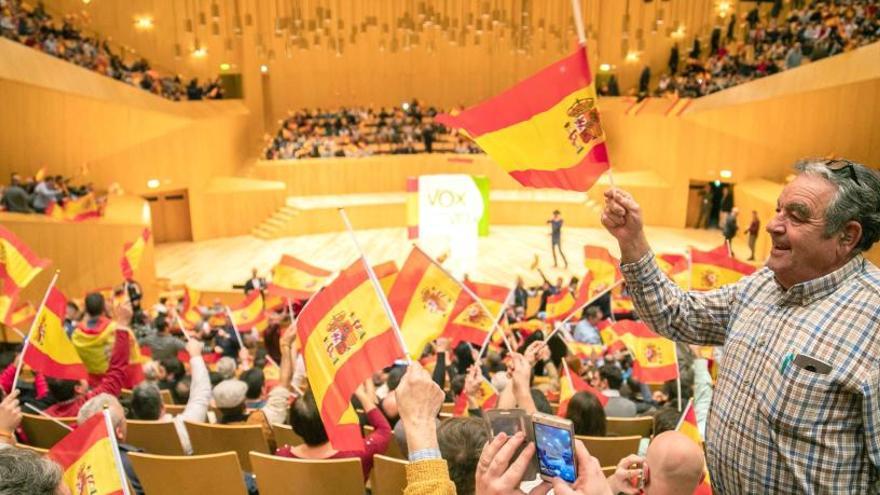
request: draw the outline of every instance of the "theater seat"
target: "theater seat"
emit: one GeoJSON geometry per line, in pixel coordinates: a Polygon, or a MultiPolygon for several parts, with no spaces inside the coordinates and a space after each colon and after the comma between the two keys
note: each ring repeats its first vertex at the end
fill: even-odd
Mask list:
{"type": "Polygon", "coordinates": [[[304,440],[292,430],[291,425],[277,424],[272,424],[271,427],[276,443],[279,448],[283,447],[284,445],[295,446],[303,444],[304,440]]]}
{"type": "Polygon", "coordinates": [[[648,438],[653,434],[654,422],[654,418],[649,415],[644,417],[623,418],[617,417],[607,417],[607,431],[606,436],[616,437],[621,436],[631,436],[638,435],[642,437],[648,438]]]}
{"type": "MultiPolygon", "coordinates": [[[[403,453],[398,443],[393,435],[392,436],[387,447],[384,453],[386,456],[402,460],[406,460],[407,456],[403,454],[403,453]]],[[[373,427],[369,425],[363,425],[363,432],[364,438],[374,431],[373,427]]]]}
{"type": "Polygon", "coordinates": [[[629,455],[638,453],[638,448],[642,437],[637,436],[613,437],[598,437],[576,436],[576,439],[582,442],[587,448],[590,454],[598,459],[600,466],[616,466],[621,459],[629,455]]]}
{"type": "Polygon", "coordinates": [[[147,453],[159,455],[174,455],[181,456],[185,454],[175,427],[173,422],[133,420],[127,420],[127,430],[126,443],[142,449],[147,453]]]}
{"type": "Polygon", "coordinates": [[[301,494],[318,495],[361,495],[365,493],[362,469],[360,459],[343,459],[315,460],[286,458],[251,452],[250,458],[260,495],[297,495],[301,494]]]}
{"type": "Polygon", "coordinates": [[[170,390],[169,390],[164,389],[160,390],[160,396],[164,405],[173,405],[174,403],[173,397],[170,390]]]}
{"type": "MultiPolygon", "coordinates": [[[[49,449],[70,432],[52,420],[43,416],[30,414],[22,412],[22,417],[21,426],[27,438],[28,444],[35,447],[49,449]]],[[[74,425],[76,424],[76,418],[55,418],[63,423],[74,425]]]]}
{"type": "Polygon", "coordinates": [[[406,467],[409,463],[406,461],[382,455],[375,455],[373,459],[374,464],[370,475],[372,491],[372,495],[400,495],[404,490],[407,484],[406,473],[406,467]]]}
{"type": "Polygon", "coordinates": [[[241,468],[234,451],[216,454],[188,456],[163,456],[130,452],[128,456],[146,493],[152,495],[206,494],[215,495],[247,495],[241,468]]]}
{"type": "Polygon", "coordinates": [[[261,426],[257,425],[215,425],[204,423],[195,423],[184,421],[190,438],[194,454],[206,454],[233,451],[237,454],[241,467],[246,471],[251,471],[250,459],[247,454],[252,451],[269,454],[269,448],[263,436],[261,426]]]}

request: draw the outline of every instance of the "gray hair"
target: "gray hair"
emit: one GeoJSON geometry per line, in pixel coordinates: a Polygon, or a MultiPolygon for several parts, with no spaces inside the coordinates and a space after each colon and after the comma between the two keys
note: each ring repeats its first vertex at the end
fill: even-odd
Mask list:
{"type": "Polygon", "coordinates": [[[124,420],[124,416],[120,416],[116,413],[123,410],[121,404],[117,398],[107,393],[101,393],[90,399],[81,406],[77,416],[77,424],[81,425],[96,414],[100,414],[105,407],[110,408],[111,418],[114,429],[119,428],[121,424],[124,420]],[[113,404],[119,408],[117,409],[112,408],[113,404]]]}
{"type": "Polygon", "coordinates": [[[235,373],[237,366],[235,359],[227,356],[219,359],[216,366],[216,370],[218,374],[222,376],[223,380],[227,380],[235,377],[235,373]]]}
{"type": "Polygon", "coordinates": [[[55,495],[62,482],[62,471],[59,465],[33,451],[10,447],[0,449],[0,495],[55,495]]]}
{"type": "Polygon", "coordinates": [[[838,190],[825,211],[826,228],[825,233],[828,237],[841,231],[847,222],[856,221],[862,226],[862,237],[854,249],[854,254],[866,251],[880,239],[880,173],[860,164],[843,160],[826,160],[810,159],[798,163],[795,167],[801,174],[823,178],[836,186],[838,190]],[[842,168],[833,171],[828,165],[834,166],[842,163],[842,168]],[[843,170],[852,165],[851,173],[843,170]]]}

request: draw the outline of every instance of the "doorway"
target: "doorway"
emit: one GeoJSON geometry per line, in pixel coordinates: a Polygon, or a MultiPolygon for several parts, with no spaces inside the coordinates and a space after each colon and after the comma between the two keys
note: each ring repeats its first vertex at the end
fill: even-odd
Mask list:
{"type": "Polygon", "coordinates": [[[731,204],[733,199],[733,184],[717,181],[691,180],[689,187],[687,213],[685,227],[690,228],[719,228],[722,204],[725,188],[729,190],[731,204]],[[704,210],[704,198],[709,199],[704,210]]]}
{"type": "Polygon", "coordinates": [[[159,243],[192,241],[192,236],[188,192],[185,190],[170,191],[144,196],[150,207],[153,228],[154,242],[159,243]]]}

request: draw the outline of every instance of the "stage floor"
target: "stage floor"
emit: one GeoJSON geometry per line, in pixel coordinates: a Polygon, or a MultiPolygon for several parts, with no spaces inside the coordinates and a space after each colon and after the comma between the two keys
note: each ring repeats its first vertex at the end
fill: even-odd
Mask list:
{"type": "MultiPolygon", "coordinates": [[[[232,291],[233,284],[242,284],[249,278],[251,268],[256,267],[261,275],[267,275],[283,254],[288,254],[331,271],[344,269],[357,258],[356,249],[347,233],[328,233],[268,240],[246,235],[198,242],[160,244],[156,246],[156,277],[168,279],[172,285],[185,284],[204,291],[232,291]]],[[[537,254],[540,267],[551,280],[557,277],[583,276],[585,270],[583,262],[583,244],[606,246],[614,255],[618,253],[616,242],[606,231],[596,228],[563,228],[563,248],[569,262],[569,269],[553,268],[548,228],[533,226],[493,226],[489,236],[478,239],[476,259],[468,273],[472,280],[513,286],[516,276],[523,276],[528,284],[539,284],[539,274],[530,268],[537,254]]],[[[357,231],[357,237],[372,264],[392,260],[402,265],[412,245],[406,237],[405,227],[357,231]]],[[[719,230],[674,229],[648,227],[647,235],[655,252],[684,253],[688,244],[703,249],[715,248],[724,241],[719,230]]],[[[432,256],[437,257],[448,249],[445,245],[418,244],[432,256]]],[[[749,252],[743,239],[733,245],[741,259],[749,252]]]]}

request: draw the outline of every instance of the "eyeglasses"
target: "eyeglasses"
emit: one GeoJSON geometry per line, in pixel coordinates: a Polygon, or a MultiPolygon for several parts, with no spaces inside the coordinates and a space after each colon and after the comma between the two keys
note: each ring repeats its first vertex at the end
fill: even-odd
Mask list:
{"type": "Polygon", "coordinates": [[[861,185],[858,179],[854,163],[848,160],[838,159],[825,160],[825,166],[835,174],[848,174],[849,178],[853,180],[857,185],[861,185]]]}

